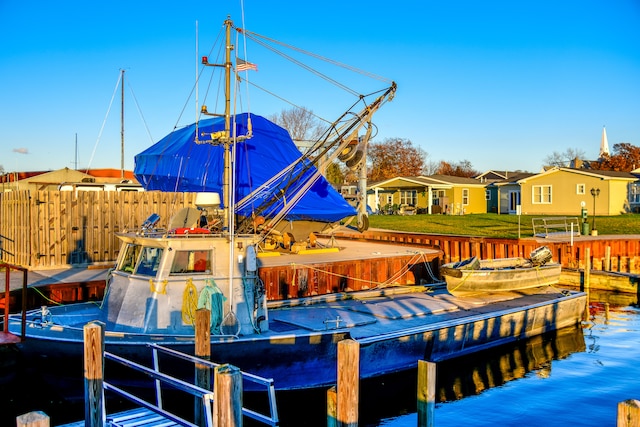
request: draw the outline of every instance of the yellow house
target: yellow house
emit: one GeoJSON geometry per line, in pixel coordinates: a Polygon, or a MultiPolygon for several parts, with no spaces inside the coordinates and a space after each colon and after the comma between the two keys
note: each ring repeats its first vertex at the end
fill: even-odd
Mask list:
{"type": "Polygon", "coordinates": [[[564,215],[579,216],[583,207],[587,209],[589,215],[617,215],[631,211],[629,196],[631,188],[639,179],[629,172],[605,171],[565,168],[553,168],[542,173],[518,180],[520,188],[520,203],[523,214],[536,215],[564,215]]]}
{"type": "Polygon", "coordinates": [[[453,214],[486,213],[485,185],[477,180],[470,178],[442,175],[433,175],[429,176],[397,177],[380,182],[372,183],[368,186],[367,197],[368,205],[376,212],[400,213],[416,211],[418,213],[434,213],[453,214]],[[415,209],[403,209],[407,207],[415,209]]]}

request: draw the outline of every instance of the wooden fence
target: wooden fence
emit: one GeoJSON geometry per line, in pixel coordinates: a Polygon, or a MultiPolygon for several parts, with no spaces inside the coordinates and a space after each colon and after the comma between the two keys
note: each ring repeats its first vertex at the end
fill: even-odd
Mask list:
{"type": "Polygon", "coordinates": [[[351,233],[345,233],[343,237],[435,247],[443,251],[442,263],[455,262],[474,256],[484,259],[492,259],[510,257],[528,257],[533,250],[540,246],[548,246],[553,253],[554,259],[566,268],[584,268],[585,262],[585,251],[589,247],[592,268],[596,270],[618,271],[627,273],[640,274],[640,235],[628,236],[606,236],[575,238],[572,243],[567,236],[565,241],[530,238],[520,239],[507,239],[479,237],[440,235],[380,230],[369,230],[361,234],[351,233]]]}
{"type": "Polygon", "coordinates": [[[139,227],[152,212],[161,216],[159,227],[166,227],[172,214],[181,207],[193,206],[195,193],[132,192],[90,191],[81,192],[63,191],[40,191],[36,193],[25,191],[0,192],[0,259],[8,263],[34,269],[105,263],[112,263],[117,257],[120,245],[115,232],[139,227]]]}
{"type": "MultiPolygon", "coordinates": [[[[194,206],[195,193],[134,192],[93,192],[43,191],[32,193],[28,191],[0,192],[0,259],[4,262],[29,268],[59,268],[71,265],[106,264],[116,261],[120,245],[115,232],[138,228],[153,212],[161,216],[159,227],[166,228],[171,217],[178,208],[194,206]]],[[[369,230],[364,233],[343,234],[344,237],[435,247],[443,251],[443,263],[461,260],[475,255],[482,259],[527,256],[538,246],[547,245],[553,252],[554,258],[566,268],[584,268],[586,248],[590,248],[592,267],[597,270],[608,270],[640,274],[640,236],[604,236],[576,238],[573,242],[531,238],[521,239],[503,239],[479,237],[439,235],[379,230],[369,230]]]]}

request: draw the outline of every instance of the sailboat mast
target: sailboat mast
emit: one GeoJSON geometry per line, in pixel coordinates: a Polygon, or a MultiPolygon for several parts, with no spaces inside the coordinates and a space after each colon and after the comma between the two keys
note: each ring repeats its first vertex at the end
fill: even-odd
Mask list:
{"type": "Polygon", "coordinates": [[[124,179],[124,75],[125,71],[123,68],[121,71],[121,179],[124,179]]]}
{"type": "Polygon", "coordinates": [[[224,222],[227,230],[231,230],[232,226],[231,221],[233,221],[233,211],[230,210],[231,206],[232,196],[230,187],[231,183],[231,157],[230,148],[231,96],[231,55],[234,47],[231,43],[231,29],[233,24],[231,20],[227,19],[224,24],[226,28],[226,42],[225,65],[225,109],[224,113],[225,121],[225,125],[223,142],[224,146],[224,174],[223,178],[224,222]]]}

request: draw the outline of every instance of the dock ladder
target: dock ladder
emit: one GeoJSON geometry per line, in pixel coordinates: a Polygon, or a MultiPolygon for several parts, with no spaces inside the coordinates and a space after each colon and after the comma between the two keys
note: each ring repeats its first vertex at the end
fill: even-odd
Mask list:
{"type": "MultiPolygon", "coordinates": [[[[92,392],[102,396],[106,390],[133,403],[136,407],[122,412],[107,414],[105,401],[98,410],[101,414],[85,410],[85,418],[102,419],[107,427],[142,427],[161,426],[214,427],[213,407],[215,398],[213,391],[202,387],[189,380],[181,379],[178,375],[163,373],[160,368],[160,360],[174,369],[183,361],[189,366],[193,364],[194,369],[190,374],[203,367],[212,370],[219,367],[229,366],[216,363],[157,344],[146,344],[152,352],[152,368],[109,352],[103,351],[104,361],[112,361],[121,373],[132,371],[125,385],[116,385],[105,378],[102,382],[102,390],[95,390],[95,385],[89,385],[85,378],[85,396],[92,392]],[[193,396],[193,411],[188,419],[183,415],[170,411],[163,402],[164,391],[178,392],[193,396]],[[128,384],[137,381],[138,377],[154,382],[154,386],[139,387],[134,391],[128,384]],[[148,396],[152,390],[154,394],[154,399],[148,396]],[[145,389],[147,396],[141,397],[145,389]]],[[[279,422],[275,396],[274,380],[265,378],[239,370],[243,384],[250,384],[250,389],[259,391],[263,388],[267,395],[268,407],[261,412],[246,407],[244,401],[241,410],[242,416],[270,426],[278,426],[279,422]]],[[[68,424],[64,427],[85,426],[85,421],[68,424]]],[[[111,362],[106,371],[112,367],[111,362]]]]}

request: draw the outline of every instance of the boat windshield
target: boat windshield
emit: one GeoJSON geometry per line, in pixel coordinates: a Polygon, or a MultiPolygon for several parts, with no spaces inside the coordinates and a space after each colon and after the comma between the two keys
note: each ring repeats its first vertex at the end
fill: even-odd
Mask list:
{"type": "Polygon", "coordinates": [[[152,247],[145,247],[135,244],[127,244],[124,250],[125,251],[120,264],[116,270],[128,273],[133,273],[148,276],[156,276],[160,263],[163,252],[162,248],[152,247]]]}
{"type": "Polygon", "coordinates": [[[171,274],[200,273],[211,273],[211,250],[177,250],[175,253],[171,269],[171,274]]]}
{"type": "Polygon", "coordinates": [[[139,245],[128,243],[125,248],[121,263],[117,268],[117,270],[129,273],[133,273],[136,264],[140,253],[141,246],[139,245]]]}
{"type": "Polygon", "coordinates": [[[151,276],[155,277],[157,273],[159,267],[163,252],[163,248],[151,247],[143,247],[141,252],[140,259],[136,268],[135,273],[139,275],[151,276]]]}

